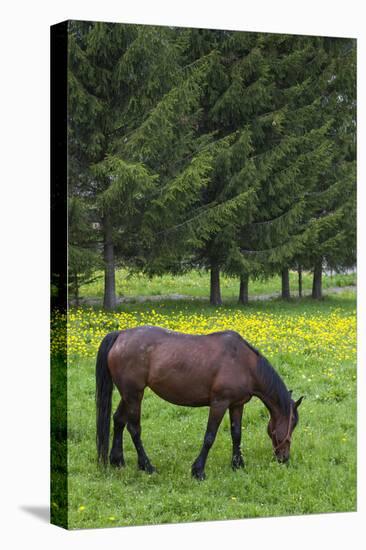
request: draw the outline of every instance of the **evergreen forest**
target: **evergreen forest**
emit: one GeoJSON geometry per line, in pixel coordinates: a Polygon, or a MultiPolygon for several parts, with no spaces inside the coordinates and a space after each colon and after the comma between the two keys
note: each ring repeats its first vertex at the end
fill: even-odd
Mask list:
{"type": "Polygon", "coordinates": [[[198,269],[210,272],[210,304],[221,305],[220,275],[237,277],[239,303],[248,302],[248,280],[281,274],[283,298],[289,298],[289,271],[298,271],[300,290],[303,270],[312,274],[312,298],[322,298],[322,275],[326,269],[341,272],[356,265],[356,43],[354,39],[70,21],[68,37],[68,181],[69,293],[78,301],[81,285],[93,280],[96,272],[104,272],[104,309],[116,309],[116,268],[128,273],[143,273],[150,277],[166,274],[177,275],[198,269]]]}

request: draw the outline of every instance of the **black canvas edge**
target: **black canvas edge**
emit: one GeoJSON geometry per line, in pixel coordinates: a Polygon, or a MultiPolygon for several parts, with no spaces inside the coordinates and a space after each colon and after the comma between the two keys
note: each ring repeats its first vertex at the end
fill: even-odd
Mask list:
{"type": "Polygon", "coordinates": [[[65,344],[57,354],[51,353],[51,393],[50,397],[51,407],[51,455],[50,522],[64,528],[68,528],[68,482],[67,459],[67,352],[66,348],[67,276],[67,64],[68,42],[68,22],[64,21],[50,27],[50,58],[51,62],[50,73],[51,108],[50,117],[51,147],[51,255],[50,275],[51,291],[50,303],[51,309],[51,344],[56,335],[52,328],[57,317],[57,338],[61,338],[65,344]]]}

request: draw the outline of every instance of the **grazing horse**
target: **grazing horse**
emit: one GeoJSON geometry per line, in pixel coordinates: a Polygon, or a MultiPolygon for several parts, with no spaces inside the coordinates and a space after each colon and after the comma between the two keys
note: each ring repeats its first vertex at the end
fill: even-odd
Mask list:
{"type": "Polygon", "coordinates": [[[243,407],[254,395],[260,398],[271,413],[267,431],[272,441],[274,452],[279,462],[288,462],[292,433],[298,421],[298,409],[303,397],[294,402],[283,381],[266,359],[237,333],[233,331],[216,332],[206,335],[190,335],[152,326],[143,326],[126,330],[111,332],[104,337],[98,352],[96,367],[97,448],[99,461],[106,466],[108,458],[112,390],[115,383],[122,398],[113,416],[114,424],[113,443],[109,458],[111,465],[119,467],[124,465],[123,448],[123,431],[126,425],[138,454],[138,468],[152,474],[154,469],[144,449],[141,439],[140,412],[144,390],[147,386],[163,399],[177,405],[196,407],[209,406],[208,423],[201,451],[192,466],[192,475],[199,480],[203,479],[206,460],[225,412],[229,409],[233,450],[232,455],[232,469],[243,468],[244,463],[240,448],[243,407]]]}

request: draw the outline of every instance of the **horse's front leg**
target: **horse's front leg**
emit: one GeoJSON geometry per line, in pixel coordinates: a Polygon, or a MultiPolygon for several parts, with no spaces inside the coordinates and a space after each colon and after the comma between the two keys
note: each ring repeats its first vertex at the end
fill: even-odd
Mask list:
{"type": "Polygon", "coordinates": [[[239,405],[235,405],[231,406],[229,410],[230,416],[230,422],[232,442],[233,447],[232,462],[232,466],[233,470],[239,469],[244,467],[244,461],[241,452],[240,448],[241,442],[242,422],[243,408],[243,404],[239,405]]]}
{"type": "Polygon", "coordinates": [[[228,407],[228,401],[216,401],[211,403],[207,427],[202,448],[197,458],[192,465],[192,474],[196,479],[201,480],[205,479],[205,475],[204,471],[208,453],[214,442],[218,429],[226,410],[228,407]]]}

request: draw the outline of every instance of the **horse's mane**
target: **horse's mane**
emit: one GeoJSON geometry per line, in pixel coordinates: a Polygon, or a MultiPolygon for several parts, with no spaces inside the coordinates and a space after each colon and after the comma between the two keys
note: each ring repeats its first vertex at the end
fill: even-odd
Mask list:
{"type": "Polygon", "coordinates": [[[243,339],[245,343],[258,357],[257,370],[257,374],[260,381],[266,388],[268,397],[274,400],[279,406],[282,413],[287,416],[290,414],[291,401],[291,397],[289,392],[280,376],[266,358],[255,348],[245,340],[243,339]]]}

